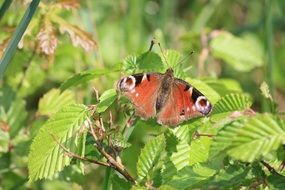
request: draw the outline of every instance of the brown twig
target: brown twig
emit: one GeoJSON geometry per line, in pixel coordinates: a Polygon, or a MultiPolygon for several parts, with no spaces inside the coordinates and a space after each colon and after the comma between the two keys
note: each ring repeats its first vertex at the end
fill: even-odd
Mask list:
{"type": "Polygon", "coordinates": [[[50,134],[55,141],[67,154],[67,156],[78,159],[82,161],[85,161],[90,163],[97,164],[103,166],[110,166],[110,164],[108,163],[103,162],[95,160],[94,160],[87,158],[81,156],[70,151],[63,145],[59,142],[53,134],[50,134]]]}
{"type": "Polygon", "coordinates": [[[259,162],[261,162],[263,166],[264,166],[268,169],[271,174],[276,175],[283,176],[281,174],[277,172],[274,168],[264,161],[262,160],[259,162]]]}
{"type": "Polygon", "coordinates": [[[90,129],[92,135],[95,140],[95,142],[97,146],[98,151],[107,159],[110,164],[111,168],[112,167],[121,174],[129,181],[133,183],[136,183],[135,179],[130,175],[123,165],[119,163],[110,155],[105,151],[100,142],[96,141],[98,138],[92,126],[90,129]]]}

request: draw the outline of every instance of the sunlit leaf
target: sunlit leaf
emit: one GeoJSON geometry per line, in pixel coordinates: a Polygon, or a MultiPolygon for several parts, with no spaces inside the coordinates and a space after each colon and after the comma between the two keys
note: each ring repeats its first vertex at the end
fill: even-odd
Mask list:
{"type": "Polygon", "coordinates": [[[145,178],[157,163],[161,155],[161,153],[165,148],[165,139],[164,135],[161,135],[148,141],[145,146],[142,150],[139,157],[137,164],[137,173],[139,180],[141,180],[145,178]]]}
{"type": "Polygon", "coordinates": [[[211,139],[208,137],[200,137],[200,138],[193,140],[192,140],[190,148],[190,160],[189,158],[190,165],[193,165],[197,163],[201,163],[207,161],[210,147],[211,143],[211,139]]]}
{"type": "Polygon", "coordinates": [[[88,109],[83,105],[74,104],[72,105],[68,105],[64,107],[56,113],[46,122],[37,135],[33,141],[30,149],[28,166],[29,170],[29,175],[30,181],[34,181],[38,179],[46,178],[50,178],[54,176],[56,172],[61,171],[65,166],[70,164],[71,158],[66,155],[64,150],[60,147],[60,143],[61,144],[71,151],[74,151],[74,147],[77,147],[73,137],[78,131],[82,126],[84,121],[87,119],[87,113],[88,109]]]}
{"type": "Polygon", "coordinates": [[[261,66],[263,63],[263,54],[260,50],[260,49],[255,43],[251,43],[251,41],[237,37],[227,32],[222,32],[210,42],[210,46],[213,54],[214,56],[223,60],[228,64],[229,64],[235,69],[241,71],[249,71],[254,68],[257,67],[261,66]]]}
{"type": "Polygon", "coordinates": [[[56,112],[64,106],[70,104],[75,103],[75,99],[74,95],[72,91],[67,90],[61,93],[60,90],[56,89],[52,89],[41,98],[39,102],[39,106],[38,110],[39,114],[44,115],[51,115],[56,112]]]}
{"type": "Polygon", "coordinates": [[[266,114],[260,114],[250,119],[245,123],[243,127],[239,129],[238,134],[232,141],[233,143],[231,147],[228,151],[229,155],[235,158],[243,161],[252,162],[256,159],[261,158],[259,157],[264,156],[274,150],[277,150],[281,143],[285,141],[285,122],[278,118],[273,117],[272,115],[266,114]]]}
{"type": "Polygon", "coordinates": [[[249,109],[252,104],[251,100],[249,96],[237,93],[238,94],[229,94],[223,97],[215,104],[212,112],[213,114],[226,112],[237,111],[241,111],[247,109],[248,107],[249,109]]]}
{"type": "Polygon", "coordinates": [[[189,165],[189,161],[190,155],[189,156],[190,148],[190,147],[187,141],[183,141],[176,145],[176,152],[173,152],[170,156],[166,158],[166,162],[163,167],[162,174],[164,181],[167,181],[174,175],[185,166],[189,165]]]}
{"type": "Polygon", "coordinates": [[[106,91],[100,96],[98,105],[97,106],[96,110],[98,113],[102,113],[102,112],[106,111],[107,108],[115,101],[116,97],[117,93],[116,95],[116,90],[114,89],[110,89],[106,91]]]}

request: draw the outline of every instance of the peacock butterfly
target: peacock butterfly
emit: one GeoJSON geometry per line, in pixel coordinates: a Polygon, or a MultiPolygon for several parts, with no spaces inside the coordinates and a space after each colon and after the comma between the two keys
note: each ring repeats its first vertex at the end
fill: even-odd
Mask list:
{"type": "Polygon", "coordinates": [[[212,106],[208,100],[202,93],[185,81],[174,77],[173,71],[170,67],[164,74],[160,73],[144,73],[136,74],[125,77],[118,81],[117,86],[117,90],[122,92],[133,104],[137,115],[145,119],[156,117],[158,123],[171,126],[175,126],[194,117],[202,116],[202,115],[206,116],[210,113],[212,106]]]}

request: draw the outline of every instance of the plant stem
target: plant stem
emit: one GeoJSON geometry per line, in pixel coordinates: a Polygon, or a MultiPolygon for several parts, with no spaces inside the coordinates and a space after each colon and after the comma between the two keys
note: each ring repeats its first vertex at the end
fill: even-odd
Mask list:
{"type": "MultiPolygon", "coordinates": [[[[265,76],[267,83],[269,87],[270,92],[274,97],[274,88],[273,77],[274,61],[274,57],[273,38],[273,32],[272,13],[272,0],[265,0],[264,12],[265,16],[265,23],[264,27],[266,36],[265,41],[265,49],[267,53],[266,60],[265,72],[265,76]]],[[[272,113],[272,106],[270,106],[266,100],[263,100],[263,111],[269,111],[269,109],[272,113]]]]}

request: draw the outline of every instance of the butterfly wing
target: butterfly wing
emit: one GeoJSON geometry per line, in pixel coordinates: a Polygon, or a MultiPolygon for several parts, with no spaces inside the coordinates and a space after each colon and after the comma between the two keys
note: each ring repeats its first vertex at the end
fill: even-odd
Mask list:
{"type": "Polygon", "coordinates": [[[152,73],[150,74],[135,74],[121,79],[118,83],[117,87],[120,91],[124,92],[123,93],[134,105],[135,110],[137,115],[145,119],[156,116],[156,112],[155,105],[157,97],[158,91],[160,87],[162,79],[162,74],[156,73],[152,73]]]}
{"type": "Polygon", "coordinates": [[[188,83],[184,81],[179,79],[175,79],[174,83],[172,85],[168,99],[165,103],[158,115],[157,119],[158,123],[172,126],[176,126],[184,121],[197,116],[206,115],[210,112],[212,107],[210,103],[202,93],[188,83]]]}

